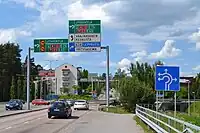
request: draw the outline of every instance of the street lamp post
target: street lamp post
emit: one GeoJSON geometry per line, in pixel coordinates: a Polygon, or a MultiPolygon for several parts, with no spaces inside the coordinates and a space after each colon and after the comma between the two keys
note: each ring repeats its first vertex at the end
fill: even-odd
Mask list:
{"type": "MultiPolygon", "coordinates": [[[[52,62],[54,62],[54,61],[58,61],[58,60],[46,60],[46,61],[49,61],[49,68],[50,68],[50,72],[52,72],[52,62]]],[[[50,89],[50,96],[52,94],[52,87],[54,86],[52,85],[52,78],[51,77],[50,86],[51,86],[51,89],[50,89]]],[[[48,90],[49,88],[47,88],[48,90]]],[[[48,87],[48,86],[47,86],[48,87]]]]}
{"type": "Polygon", "coordinates": [[[188,115],[190,115],[190,89],[189,91],[190,87],[190,80],[187,80],[188,86],[188,115]]]}
{"type": "Polygon", "coordinates": [[[195,114],[195,105],[196,107],[195,103],[195,99],[196,101],[195,96],[195,92],[191,92],[194,94],[194,102],[193,111],[195,114]]]}

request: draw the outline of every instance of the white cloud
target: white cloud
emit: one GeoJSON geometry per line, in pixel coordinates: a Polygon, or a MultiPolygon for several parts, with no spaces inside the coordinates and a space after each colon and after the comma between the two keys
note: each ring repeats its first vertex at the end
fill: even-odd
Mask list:
{"type": "Polygon", "coordinates": [[[52,53],[47,53],[47,58],[53,60],[63,60],[67,58],[77,57],[81,55],[83,53],[77,52],[70,52],[66,53],[56,52],[50,52],[52,53]]]}
{"type": "Polygon", "coordinates": [[[32,36],[31,35],[31,33],[23,30],[13,29],[15,28],[11,29],[0,29],[0,43],[7,43],[8,41],[12,42],[16,42],[17,40],[18,39],[22,37],[32,36]]]}
{"type": "Polygon", "coordinates": [[[81,20],[86,19],[87,21],[87,19],[91,20],[90,19],[94,20],[98,19],[102,20],[103,23],[106,23],[110,21],[110,18],[104,10],[104,8],[106,4],[104,5],[99,5],[95,4],[90,6],[87,6],[87,7],[83,5],[81,0],[76,1],[78,2],[72,3],[73,4],[69,5],[68,10],[68,18],[71,19],[77,19],[81,20]],[[77,10],[78,8],[78,12],[77,10]]]}
{"type": "Polygon", "coordinates": [[[52,53],[47,53],[47,58],[53,60],[64,60],[64,54],[62,53],[54,52],[50,52],[52,53]]]}
{"type": "Polygon", "coordinates": [[[199,71],[200,69],[200,65],[197,66],[193,68],[192,69],[192,70],[199,71]]]}
{"type": "Polygon", "coordinates": [[[200,50],[200,27],[197,32],[192,33],[191,37],[190,35],[189,38],[191,41],[196,43],[196,50],[200,50]]]}
{"type": "Polygon", "coordinates": [[[150,59],[161,59],[174,57],[178,56],[181,52],[181,50],[177,48],[175,48],[175,41],[171,40],[167,40],[164,45],[163,47],[159,52],[151,53],[149,56],[150,59]]]}
{"type": "MultiPolygon", "coordinates": [[[[107,65],[107,61],[102,61],[99,66],[102,67],[106,67],[107,65]]],[[[112,62],[111,61],[109,65],[111,66],[109,67],[115,67],[116,65],[116,63],[112,62]]]]}
{"type": "Polygon", "coordinates": [[[130,66],[131,62],[129,59],[125,58],[122,59],[122,60],[118,62],[118,66],[119,68],[128,67],[130,66]]]}
{"type": "Polygon", "coordinates": [[[147,57],[147,52],[144,50],[142,50],[142,51],[131,54],[132,57],[134,57],[134,60],[132,61],[136,62],[136,61],[140,62],[144,62],[146,55],[147,57]]]}

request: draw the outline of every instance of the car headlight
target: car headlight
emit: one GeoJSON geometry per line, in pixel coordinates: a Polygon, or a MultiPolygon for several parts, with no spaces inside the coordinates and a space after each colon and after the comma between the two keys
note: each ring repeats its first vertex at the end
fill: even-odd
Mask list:
{"type": "Polygon", "coordinates": [[[6,104],[6,106],[9,106],[9,104],[6,104]]]}
{"type": "Polygon", "coordinates": [[[17,106],[20,104],[16,103],[16,107],[17,106]]]}

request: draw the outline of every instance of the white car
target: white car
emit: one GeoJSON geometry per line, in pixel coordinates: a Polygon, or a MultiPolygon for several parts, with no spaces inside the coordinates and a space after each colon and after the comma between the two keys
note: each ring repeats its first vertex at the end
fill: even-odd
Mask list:
{"type": "Polygon", "coordinates": [[[83,109],[85,109],[89,110],[89,103],[85,100],[77,100],[76,102],[75,100],[74,106],[74,110],[83,109]]]}

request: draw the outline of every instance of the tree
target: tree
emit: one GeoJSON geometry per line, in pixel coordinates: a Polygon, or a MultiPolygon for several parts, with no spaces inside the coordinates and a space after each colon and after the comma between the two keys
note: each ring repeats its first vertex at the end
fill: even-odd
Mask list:
{"type": "Polygon", "coordinates": [[[114,79],[120,79],[126,77],[125,71],[120,69],[121,68],[117,69],[117,73],[116,71],[115,74],[113,78],[114,79]]]}
{"type": "Polygon", "coordinates": [[[24,78],[23,83],[23,90],[21,96],[22,94],[22,99],[25,100],[26,100],[26,88],[27,84],[26,86],[26,80],[24,78]]]}
{"type": "Polygon", "coordinates": [[[18,44],[16,44],[8,42],[9,43],[1,44],[0,47],[0,80],[3,82],[0,82],[1,89],[0,90],[0,101],[5,101],[9,100],[10,96],[10,93],[12,78],[13,75],[16,80],[16,74],[20,74],[21,72],[21,61],[20,57],[21,57],[20,53],[22,50],[20,49],[18,44]]]}
{"type": "Polygon", "coordinates": [[[16,98],[15,93],[15,80],[13,75],[12,77],[12,84],[10,90],[10,97],[11,99],[15,99],[16,98]]]}
{"type": "Polygon", "coordinates": [[[69,93],[70,89],[71,88],[66,87],[62,87],[61,89],[61,93],[69,93]]]}
{"type": "Polygon", "coordinates": [[[20,99],[22,98],[21,91],[22,93],[23,89],[22,82],[20,77],[18,77],[17,84],[17,98],[20,99]]]}
{"type": "Polygon", "coordinates": [[[30,84],[30,100],[31,100],[35,99],[35,85],[33,81],[31,81],[30,84]]]}
{"type": "Polygon", "coordinates": [[[101,79],[104,80],[106,80],[106,73],[102,73],[101,79]]]}
{"type": "Polygon", "coordinates": [[[81,78],[88,78],[88,72],[89,74],[88,70],[84,69],[83,70],[81,73],[81,78]]]}
{"type": "Polygon", "coordinates": [[[152,89],[143,82],[140,82],[137,77],[129,77],[127,78],[123,78],[120,82],[120,91],[119,89],[120,97],[120,101],[122,102],[124,107],[129,111],[134,111],[135,109],[135,105],[139,103],[149,103],[154,102],[154,99],[152,89]]]}

